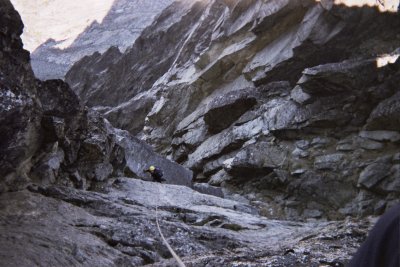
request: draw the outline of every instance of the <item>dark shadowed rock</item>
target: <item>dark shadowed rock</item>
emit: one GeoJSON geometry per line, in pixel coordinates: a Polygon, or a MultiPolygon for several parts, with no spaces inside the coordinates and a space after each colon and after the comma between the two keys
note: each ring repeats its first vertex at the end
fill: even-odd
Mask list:
{"type": "Polygon", "coordinates": [[[399,69],[391,64],[378,70],[374,65],[375,55],[391,53],[398,47],[399,20],[397,14],[382,14],[370,7],[352,8],[307,0],[285,1],[233,1],[178,1],[167,9],[125,53],[112,49],[103,55],[97,53],[83,60],[70,72],[71,84],[87,103],[106,113],[109,119],[151,143],[152,147],[123,130],[114,129],[99,113],[81,106],[67,86],[60,81],[39,82],[35,80],[29,68],[29,60],[14,32],[22,31],[16,15],[7,3],[0,9],[1,21],[0,81],[2,92],[0,133],[5,136],[1,146],[1,170],[6,174],[0,183],[0,252],[5,266],[31,265],[136,266],[151,264],[158,266],[172,266],[173,262],[158,233],[156,219],[169,242],[187,265],[198,266],[344,266],[366,234],[369,223],[345,216],[380,214],[400,197],[397,129],[388,130],[380,126],[372,131],[362,131],[376,110],[388,108],[379,119],[396,112],[396,105],[387,100],[398,94],[399,69]],[[155,183],[131,178],[152,179],[142,170],[154,164],[163,170],[166,183],[155,183]],[[215,195],[224,194],[225,199],[191,190],[192,179],[197,182],[196,188],[215,195]],[[187,169],[154,152],[153,148],[183,163],[187,169]],[[23,189],[29,183],[29,191],[13,193],[7,191],[23,189]]]}
{"type": "Polygon", "coordinates": [[[204,114],[204,120],[208,128],[211,133],[217,133],[226,128],[239,118],[243,114],[248,110],[252,108],[257,102],[257,95],[255,89],[245,89],[243,90],[231,92],[227,94],[219,96],[212,101],[209,106],[209,110],[204,114]]]}
{"type": "Polygon", "coordinates": [[[345,61],[338,63],[326,64],[307,69],[303,71],[303,75],[298,82],[304,92],[313,95],[325,96],[351,90],[357,90],[373,83],[377,79],[376,64],[376,60],[353,60],[351,61],[345,61]]]}
{"type": "Polygon", "coordinates": [[[383,148],[384,146],[385,145],[380,142],[379,142],[367,139],[362,138],[358,138],[360,139],[357,139],[357,142],[360,147],[365,149],[368,150],[378,150],[383,148]]]}
{"type": "Polygon", "coordinates": [[[323,211],[333,217],[339,216],[336,210],[331,207],[340,207],[349,202],[354,198],[356,194],[350,181],[342,179],[338,179],[338,175],[311,171],[306,171],[300,178],[293,181],[289,184],[288,188],[297,192],[298,196],[307,200],[307,206],[314,202],[319,203],[318,210],[323,211]],[[331,195],[333,187],[335,192],[331,195]]]}
{"type": "Polygon", "coordinates": [[[36,91],[35,82],[32,71],[29,64],[29,53],[22,48],[22,43],[19,35],[22,33],[23,25],[18,14],[9,1],[3,0],[0,3],[1,7],[0,12],[1,43],[0,44],[0,134],[1,138],[0,143],[0,180],[2,191],[9,189],[16,190],[22,187],[27,182],[28,178],[26,174],[29,170],[31,165],[29,161],[35,152],[40,141],[39,133],[41,117],[41,112],[38,101],[35,97],[36,91]]]}
{"type": "Polygon", "coordinates": [[[358,181],[358,185],[359,184],[366,187],[366,188],[371,189],[375,186],[386,177],[390,174],[390,169],[391,165],[390,164],[380,163],[373,163],[365,168],[360,174],[358,181]]]}
{"type": "Polygon", "coordinates": [[[121,252],[112,248],[100,234],[96,235],[96,229],[100,231],[108,223],[108,219],[100,219],[81,208],[60,200],[26,192],[2,194],[0,198],[1,205],[6,208],[1,210],[1,265],[8,265],[31,266],[36,264],[43,265],[77,265],[116,266],[122,264],[129,267],[143,262],[137,259],[128,257],[121,252]],[[16,240],[11,240],[13,236],[19,236],[16,240]]]}
{"type": "MultiPolygon", "coordinates": [[[[1,4],[2,42],[0,48],[0,76],[1,124],[0,131],[2,138],[0,147],[1,185],[1,191],[17,190],[23,188],[32,182],[39,184],[58,184],[86,189],[94,188],[98,182],[105,182],[108,178],[127,174],[139,176],[144,174],[137,169],[133,168],[129,171],[132,161],[142,157],[141,161],[143,169],[145,164],[159,164],[164,169],[167,176],[172,181],[189,185],[191,181],[191,172],[168,160],[157,155],[146,145],[126,134],[126,139],[122,142],[115,129],[108,124],[98,113],[83,107],[75,94],[66,83],[60,80],[50,80],[42,82],[35,79],[29,64],[29,54],[22,49],[22,43],[19,37],[22,31],[22,24],[18,15],[9,2],[4,0],[1,4]]],[[[97,57],[95,70],[103,70],[107,65],[114,55],[120,55],[118,49],[112,49],[103,58],[97,57]]]]}
{"type": "Polygon", "coordinates": [[[275,168],[282,166],[286,157],[285,151],[267,142],[257,142],[259,143],[252,144],[246,147],[234,156],[231,160],[227,160],[225,164],[225,168],[229,174],[240,179],[244,179],[252,177],[264,176],[271,172],[275,168]]]}
{"type": "Polygon", "coordinates": [[[151,110],[155,101],[155,97],[143,95],[143,96],[136,97],[116,107],[112,108],[104,113],[105,118],[112,122],[114,126],[119,128],[128,130],[132,134],[137,134],[142,131],[145,125],[145,119],[148,114],[151,110]]]}
{"type": "Polygon", "coordinates": [[[366,126],[366,130],[381,130],[398,131],[400,128],[400,91],[391,97],[381,102],[373,111],[368,119],[366,126]]]}
{"type": "Polygon", "coordinates": [[[328,169],[335,170],[339,169],[340,165],[341,165],[343,160],[344,160],[344,154],[340,153],[335,153],[337,154],[332,154],[320,156],[315,158],[314,165],[315,168],[320,170],[323,169],[328,169]]]}
{"type": "Polygon", "coordinates": [[[378,187],[380,191],[391,193],[396,192],[400,192],[400,166],[399,164],[395,164],[390,168],[390,172],[388,177],[386,177],[378,187]]]}
{"type": "Polygon", "coordinates": [[[386,142],[384,141],[396,142],[400,140],[400,133],[396,131],[390,131],[380,130],[378,131],[361,131],[359,135],[361,136],[359,137],[367,138],[378,141],[381,141],[386,142]]]}
{"type": "Polygon", "coordinates": [[[37,92],[41,103],[41,108],[43,109],[44,115],[49,116],[72,116],[77,115],[81,108],[79,100],[77,96],[70,88],[66,83],[61,80],[48,80],[38,84],[37,92]]]}
{"type": "Polygon", "coordinates": [[[85,104],[90,104],[90,101],[95,101],[94,99],[90,99],[95,97],[95,92],[90,88],[84,87],[78,87],[78,86],[83,82],[79,77],[86,75],[85,81],[88,83],[100,84],[102,81],[100,76],[99,78],[99,73],[106,71],[121,58],[122,55],[118,48],[114,47],[110,47],[103,55],[97,52],[90,56],[85,56],[72,66],[70,71],[66,74],[66,80],[71,87],[72,88],[77,87],[80,89],[74,91],[85,104]],[[96,75],[91,75],[96,72],[96,75]],[[80,71],[73,71],[78,70],[80,71]]]}

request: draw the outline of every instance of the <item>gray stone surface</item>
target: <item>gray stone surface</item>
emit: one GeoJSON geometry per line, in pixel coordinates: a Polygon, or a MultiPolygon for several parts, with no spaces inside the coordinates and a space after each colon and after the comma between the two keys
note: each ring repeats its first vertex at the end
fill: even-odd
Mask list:
{"type": "Polygon", "coordinates": [[[397,92],[396,94],[389,98],[381,102],[373,111],[368,119],[366,127],[367,130],[381,130],[398,131],[400,126],[400,118],[399,114],[400,110],[400,92],[397,92]]]}
{"type": "MultiPolygon", "coordinates": [[[[361,131],[399,131],[391,128],[396,122],[396,100],[400,78],[398,63],[376,69],[374,55],[392,54],[398,46],[399,22],[397,14],[381,13],[368,7],[321,6],[313,1],[216,1],[180,1],[167,8],[125,53],[113,48],[104,54],[96,53],[80,61],[69,73],[70,83],[85,102],[99,112],[106,113],[112,124],[124,127],[138,136],[133,138],[126,130],[116,130],[96,112],[81,106],[67,85],[60,81],[39,82],[35,80],[18,36],[23,27],[6,1],[0,10],[3,33],[0,62],[2,140],[0,162],[3,173],[0,191],[18,200],[4,203],[19,205],[18,197],[9,192],[29,187],[34,197],[47,195],[36,202],[46,204],[46,200],[65,201],[93,216],[104,224],[67,224],[66,228],[72,227],[71,236],[89,233],[95,244],[98,238],[111,253],[101,256],[107,266],[167,265],[172,263],[156,232],[153,211],[158,203],[166,235],[189,264],[223,266],[236,265],[297,266],[344,265],[363,237],[346,230],[362,228],[362,222],[343,221],[346,216],[380,215],[400,197],[398,178],[398,142],[395,135],[381,132],[359,137],[361,131]],[[193,170],[194,181],[219,186],[227,199],[202,195],[190,189],[193,170]],[[159,165],[164,171],[167,184],[151,183],[130,178],[151,179],[143,170],[151,164],[159,165]],[[228,112],[224,126],[213,124],[212,119],[224,118],[214,108],[228,112]],[[312,97],[305,101],[294,95],[299,86],[312,97]],[[165,156],[175,159],[192,170],[166,160],[165,156]],[[237,104],[244,99],[253,99],[243,107],[237,104]],[[292,221],[315,221],[312,226],[292,221]],[[216,126],[216,132],[208,131],[207,125],[216,126]],[[287,247],[277,247],[284,240],[287,247]]],[[[83,245],[60,256],[73,262],[96,256],[83,245]]],[[[13,213],[3,225],[15,225],[13,213]]],[[[54,220],[49,217],[49,230],[59,217],[55,211],[54,220]]],[[[41,235],[36,239],[28,236],[25,243],[41,241],[41,235]]],[[[59,235],[52,239],[57,245],[59,235]]]]}
{"type": "Polygon", "coordinates": [[[382,143],[375,141],[367,139],[359,139],[358,138],[357,143],[359,146],[360,147],[369,150],[378,150],[383,148],[385,146],[382,143]]]}
{"type": "Polygon", "coordinates": [[[316,157],[314,162],[314,166],[315,168],[320,170],[324,169],[328,169],[335,170],[339,169],[339,168],[342,163],[344,159],[344,154],[340,153],[335,153],[337,154],[330,154],[316,157]]]}
{"type": "Polygon", "coordinates": [[[381,181],[387,177],[390,173],[390,166],[389,164],[381,163],[373,163],[365,168],[360,174],[358,181],[358,184],[364,186],[369,189],[373,188],[375,186],[381,181]]]}
{"type": "Polygon", "coordinates": [[[376,67],[376,62],[373,60],[365,60],[361,61],[357,60],[351,60],[338,63],[326,64],[303,70],[303,75],[298,82],[304,92],[313,95],[321,95],[325,96],[339,93],[345,91],[357,89],[372,83],[377,78],[376,67]]]}
{"type": "MultiPolygon", "coordinates": [[[[135,177],[141,177],[145,179],[151,179],[150,176],[145,174],[143,170],[147,169],[152,165],[159,167],[163,172],[163,178],[169,183],[186,185],[187,186],[191,186],[192,182],[192,172],[176,163],[169,160],[154,152],[150,146],[136,138],[132,136],[126,131],[115,129],[114,133],[116,137],[116,141],[124,150],[126,162],[126,166],[135,177]]],[[[113,127],[110,124],[109,127],[113,127]]]]}
{"type": "Polygon", "coordinates": [[[292,99],[298,103],[301,104],[306,104],[312,102],[312,97],[308,93],[304,92],[302,88],[300,86],[296,86],[291,92],[291,99],[292,99]]]}
{"type": "MultiPolygon", "coordinates": [[[[371,189],[356,187],[361,171],[380,157],[393,154],[399,150],[395,135],[381,132],[379,137],[358,136],[361,131],[390,131],[378,125],[375,129],[368,128],[377,109],[396,95],[400,78],[398,63],[377,68],[375,55],[397,54],[398,16],[390,13],[380,14],[376,9],[340,6],[328,1],[318,4],[312,1],[243,1],[228,2],[211,1],[206,3],[183,1],[168,8],[141,36],[135,44],[122,55],[120,60],[102,73],[90,70],[105,64],[95,63],[103,57],[93,56],[82,61],[69,72],[70,81],[77,93],[84,88],[93,93],[82,95],[88,98],[88,105],[118,107],[110,117],[111,123],[125,128],[152,145],[155,150],[194,171],[194,181],[208,182],[244,195],[254,191],[259,201],[265,201],[271,206],[302,216],[304,209],[319,210],[323,213],[322,217],[341,218],[339,213],[328,208],[333,202],[338,209],[349,206],[353,215],[375,213],[368,205],[359,205],[356,201],[368,201],[358,197],[371,189]],[[269,141],[272,151],[286,151],[282,166],[263,167],[257,158],[266,157],[264,151],[246,155],[248,146],[269,141]],[[126,112],[123,104],[140,96],[154,97],[155,101],[151,110],[139,109],[137,119],[126,112]],[[275,199],[284,198],[284,191],[300,205],[293,208],[285,201],[271,204],[275,199]],[[331,192],[324,185],[340,188],[336,203],[331,192]],[[282,183],[276,172],[279,168],[288,174],[282,183]],[[320,208],[308,207],[309,202],[322,202],[320,208]],[[321,185],[326,195],[313,192],[321,185]],[[253,99],[251,104],[242,106],[244,99],[253,99]],[[237,168],[225,174],[233,162],[237,168]],[[235,187],[232,183],[246,181],[235,187]],[[234,163],[237,154],[241,159],[234,163]],[[246,174],[258,174],[251,178],[246,174]],[[108,97],[111,90],[116,93],[108,97]]],[[[383,189],[370,188],[383,194],[373,194],[368,200],[372,206],[393,197],[383,189]]],[[[126,106],[126,111],[135,109],[133,104],[126,106]]]]}
{"type": "Polygon", "coordinates": [[[361,131],[359,135],[361,136],[359,137],[367,138],[378,141],[385,141],[396,142],[400,140],[400,133],[396,131],[388,131],[380,130],[378,131],[361,131]]]}
{"type": "Polygon", "coordinates": [[[275,168],[281,167],[285,162],[284,162],[287,156],[287,152],[283,150],[278,147],[274,146],[267,142],[257,142],[259,143],[252,144],[244,148],[238,153],[226,164],[225,168],[227,172],[237,177],[250,178],[256,176],[263,176],[269,173],[275,168]]]}
{"type": "Polygon", "coordinates": [[[8,1],[3,1],[1,11],[4,28],[4,37],[0,51],[2,56],[0,61],[1,111],[2,124],[0,128],[2,138],[0,162],[2,179],[0,180],[2,191],[13,191],[22,189],[30,183],[47,184],[61,184],[85,189],[92,188],[98,182],[102,182],[111,177],[125,174],[143,176],[144,164],[158,164],[163,168],[170,182],[191,185],[191,172],[168,160],[154,153],[149,146],[128,135],[121,137],[115,129],[94,111],[82,106],[76,95],[67,84],[60,80],[50,80],[42,82],[35,79],[29,63],[29,54],[22,49],[22,44],[19,35],[23,29],[20,18],[8,1]],[[140,171],[135,166],[143,167],[140,171]],[[136,159],[135,165],[131,162],[136,159]]]}
{"type": "Polygon", "coordinates": [[[186,187],[160,184],[125,178],[119,178],[101,189],[109,193],[83,191],[65,187],[40,187],[35,193],[27,191],[1,194],[0,199],[0,220],[1,224],[0,245],[1,264],[7,266],[57,265],[108,266],[142,266],[148,264],[159,266],[170,266],[175,264],[160,237],[156,224],[158,217],[161,230],[168,241],[185,264],[192,266],[204,266],[203,257],[214,263],[217,256],[226,266],[238,261],[246,263],[251,259],[259,258],[258,262],[267,265],[278,258],[280,263],[276,266],[286,266],[291,263],[302,261],[306,266],[331,257],[344,264],[355,250],[371,225],[371,221],[347,222],[312,222],[306,223],[269,220],[254,213],[253,209],[237,202],[198,193],[186,187]],[[310,257],[305,259],[300,251],[310,251],[310,257]],[[290,249],[297,252],[290,256],[284,253],[290,249]],[[342,233],[346,238],[324,238],[324,236],[339,237],[342,233]]]}
{"type": "Polygon", "coordinates": [[[223,182],[231,180],[232,178],[226,171],[222,169],[210,177],[208,183],[214,186],[221,186],[221,185],[223,182]]]}
{"type": "Polygon", "coordinates": [[[216,187],[206,183],[196,183],[193,185],[193,189],[203,194],[206,194],[215,196],[223,198],[224,196],[221,187],[216,187]]]}

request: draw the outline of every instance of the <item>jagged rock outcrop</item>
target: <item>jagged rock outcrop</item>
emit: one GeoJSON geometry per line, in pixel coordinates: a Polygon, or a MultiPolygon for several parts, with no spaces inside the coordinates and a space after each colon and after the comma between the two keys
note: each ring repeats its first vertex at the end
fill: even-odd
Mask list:
{"type": "Polygon", "coordinates": [[[124,52],[140,34],[143,29],[152,23],[155,18],[165,7],[171,4],[172,0],[164,0],[152,1],[140,0],[96,1],[88,1],[78,4],[63,0],[47,1],[40,3],[34,3],[24,0],[13,0],[12,2],[17,6],[24,22],[29,22],[23,37],[26,49],[31,49],[32,67],[36,77],[42,80],[49,79],[63,79],[69,68],[77,61],[85,56],[98,52],[102,53],[113,46],[124,52]],[[80,34],[76,33],[76,29],[87,25],[80,34]],[[48,36],[48,40],[42,40],[44,36],[48,36]],[[36,18],[40,12],[41,19],[36,18]]]}
{"type": "Polygon", "coordinates": [[[80,104],[79,99],[66,83],[60,80],[50,80],[42,82],[35,78],[29,63],[29,53],[22,49],[22,43],[19,37],[23,27],[19,16],[10,3],[4,0],[1,4],[1,32],[2,36],[0,66],[1,108],[0,131],[2,138],[0,148],[0,167],[1,173],[0,192],[21,190],[31,183],[42,184],[60,184],[83,189],[89,189],[111,177],[119,176],[144,177],[143,169],[150,164],[158,164],[163,168],[168,182],[187,185],[191,185],[191,172],[172,162],[156,154],[144,143],[126,133],[115,129],[96,112],[88,109],[80,104]]]}
{"type": "Polygon", "coordinates": [[[0,115],[1,131],[0,152],[1,172],[2,182],[0,188],[3,192],[6,188],[6,182],[8,187],[15,188],[26,182],[26,173],[29,168],[29,163],[27,163],[36,151],[39,138],[40,117],[39,104],[33,97],[36,92],[34,86],[25,87],[20,85],[25,82],[28,86],[35,83],[32,71],[29,65],[29,52],[22,50],[22,43],[19,36],[22,33],[23,25],[18,14],[8,1],[2,1],[1,15],[0,19],[1,23],[1,33],[0,56],[1,70],[0,74],[1,104],[0,115]]]}
{"type": "MultiPolygon", "coordinates": [[[[138,266],[149,264],[156,266],[169,266],[174,264],[159,235],[156,220],[159,219],[162,231],[184,262],[191,266],[245,265],[250,266],[317,266],[322,265],[342,266],[346,264],[375,221],[371,219],[335,221],[310,220],[302,222],[272,220],[262,215],[266,214],[270,217],[315,218],[337,216],[334,211],[327,215],[321,205],[340,207],[348,203],[346,199],[354,193],[346,183],[329,172],[323,173],[322,180],[320,170],[347,171],[342,165],[347,163],[352,169],[363,168],[358,181],[363,189],[354,203],[380,213],[389,203],[387,198],[375,204],[374,191],[381,195],[398,190],[399,152],[390,155],[396,148],[399,137],[397,131],[377,130],[347,131],[342,143],[340,153],[331,148],[336,142],[335,136],[321,134],[321,128],[312,123],[320,122],[312,116],[319,106],[324,108],[320,120],[332,119],[330,110],[347,102],[341,99],[347,91],[327,96],[325,103],[316,94],[311,80],[318,76],[309,77],[306,95],[310,93],[310,107],[301,105],[292,98],[290,82],[276,82],[256,88],[240,87],[237,92],[224,91],[223,98],[209,97],[197,108],[197,101],[185,103],[194,110],[180,125],[180,137],[190,133],[192,129],[201,129],[198,135],[192,135],[193,145],[183,152],[181,162],[192,165],[198,180],[211,181],[224,187],[220,190],[204,183],[194,185],[198,190],[214,194],[238,192],[237,184],[248,199],[236,194],[231,196],[238,201],[197,193],[189,187],[192,172],[154,153],[151,148],[124,130],[115,129],[95,111],[82,106],[67,84],[60,80],[40,81],[34,78],[29,62],[29,54],[23,50],[19,35],[22,29],[20,18],[8,0],[0,0],[0,77],[1,99],[0,188],[0,265],[8,266],[57,265],[92,266],[138,266]],[[131,178],[140,178],[143,168],[150,162],[162,167],[168,182],[180,185],[154,183],[131,178]],[[350,160],[357,152],[356,141],[376,152],[385,147],[387,153],[358,162],[350,160]],[[315,157],[314,169],[304,162],[303,168],[292,171],[284,166],[293,166],[292,148],[297,158],[315,157]],[[214,120],[214,115],[223,116],[227,111],[226,121],[214,120]],[[206,150],[206,142],[216,146],[211,151],[206,150]],[[293,137],[293,132],[302,134],[304,139],[293,137]],[[332,187],[337,189],[336,198],[331,195],[332,187]],[[280,209],[272,204],[279,200],[280,209]],[[222,134],[230,134],[226,141],[222,134]],[[384,170],[391,165],[390,172],[384,170]]],[[[160,100],[154,89],[157,104],[151,111],[151,121],[146,121],[147,134],[153,134],[151,127],[169,99],[160,100]]],[[[351,100],[355,111],[361,110],[364,98],[351,100]]],[[[391,86],[385,86],[389,94],[375,102],[380,103],[393,95],[391,86]]],[[[184,87],[188,96],[201,87],[184,87]]],[[[397,69],[385,71],[395,82],[397,69]]],[[[182,146],[179,136],[174,135],[176,149],[182,146]]],[[[354,214],[351,204],[343,213],[354,214]]],[[[348,114],[344,112],[334,116],[347,118],[348,114]]],[[[171,123],[171,131],[176,131],[177,124],[171,123]]]]}
{"type": "Polygon", "coordinates": [[[152,25],[148,27],[130,48],[103,73],[86,71],[97,67],[96,61],[88,57],[77,64],[67,73],[66,80],[87,104],[102,110],[114,125],[127,129],[153,145],[156,149],[193,170],[197,181],[221,186],[226,196],[235,197],[237,192],[258,205],[267,215],[287,218],[312,217],[342,218],[348,215],[378,214],[398,200],[399,192],[396,188],[397,175],[398,125],[398,87],[400,75],[398,62],[377,68],[377,59],[383,56],[398,56],[399,19],[396,13],[382,13],[374,6],[351,7],[336,4],[332,1],[233,1],[211,0],[207,1],[178,1],[168,7],[152,25]],[[391,171],[385,174],[369,172],[370,165],[383,160],[391,171]],[[135,117],[122,110],[140,110],[135,117]],[[150,103],[155,103],[148,113],[150,103]]]}

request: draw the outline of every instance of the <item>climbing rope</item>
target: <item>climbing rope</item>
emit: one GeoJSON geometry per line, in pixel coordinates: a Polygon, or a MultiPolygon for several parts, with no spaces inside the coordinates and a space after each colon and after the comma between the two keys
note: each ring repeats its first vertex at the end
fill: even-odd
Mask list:
{"type": "Polygon", "coordinates": [[[175,252],[169,244],[162,232],[159,224],[158,215],[158,205],[160,198],[160,191],[158,186],[158,195],[156,205],[156,224],[160,235],[164,243],[167,247],[169,251],[174,258],[176,260],[179,267],[186,267],[182,260],[180,258],[175,252]]]}

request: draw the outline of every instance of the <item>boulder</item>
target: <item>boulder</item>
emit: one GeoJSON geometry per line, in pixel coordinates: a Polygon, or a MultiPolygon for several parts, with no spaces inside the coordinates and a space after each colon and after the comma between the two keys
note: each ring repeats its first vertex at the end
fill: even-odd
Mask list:
{"type": "Polygon", "coordinates": [[[333,217],[338,216],[332,207],[340,208],[341,207],[353,200],[356,195],[352,182],[343,178],[339,178],[339,174],[317,172],[317,171],[308,170],[303,174],[301,175],[300,179],[292,180],[289,185],[289,190],[293,190],[297,199],[302,199],[300,202],[305,203],[315,202],[321,205],[318,209],[328,215],[329,214],[333,217]],[[334,192],[331,191],[334,187],[334,192]]]}
{"type": "Polygon", "coordinates": [[[373,110],[368,119],[365,129],[371,131],[377,130],[398,131],[400,128],[400,91],[391,97],[384,100],[373,110]]]}
{"type": "Polygon", "coordinates": [[[245,147],[230,160],[229,162],[225,163],[224,169],[231,175],[239,180],[254,177],[260,176],[264,176],[273,171],[273,169],[281,167],[284,164],[287,157],[287,152],[280,148],[268,142],[259,142],[252,144],[245,147]]]}
{"type": "Polygon", "coordinates": [[[233,126],[217,134],[210,137],[203,142],[194,152],[189,155],[188,160],[185,164],[189,168],[198,170],[202,168],[206,160],[212,157],[218,157],[219,155],[226,154],[235,150],[241,147],[245,142],[258,135],[262,132],[263,126],[261,117],[238,126],[233,126]]]}
{"type": "Polygon", "coordinates": [[[397,131],[392,131],[379,130],[375,131],[361,131],[359,134],[360,137],[366,138],[377,141],[383,142],[387,141],[392,142],[396,142],[400,140],[400,133],[397,131]]]}
{"type": "Polygon", "coordinates": [[[385,192],[391,193],[396,192],[396,193],[400,192],[400,164],[394,164],[390,169],[389,176],[383,180],[381,184],[379,185],[379,189],[380,189],[385,192]]]}
{"type": "Polygon", "coordinates": [[[233,178],[223,169],[219,171],[218,172],[211,176],[208,182],[210,185],[217,186],[221,186],[223,182],[225,182],[230,180],[233,178]]]}
{"type": "Polygon", "coordinates": [[[310,141],[306,140],[298,140],[300,141],[296,141],[295,144],[296,147],[303,150],[307,150],[310,146],[310,141]]]}
{"type": "Polygon", "coordinates": [[[358,138],[357,137],[356,142],[358,145],[358,146],[367,150],[379,150],[383,148],[384,146],[385,145],[380,142],[379,142],[367,139],[362,138],[358,138]]]}
{"type": "Polygon", "coordinates": [[[310,154],[310,153],[301,149],[297,148],[295,148],[292,152],[292,154],[294,157],[305,158],[309,156],[310,154]]]}
{"type": "Polygon", "coordinates": [[[57,181],[59,174],[61,165],[64,161],[64,153],[62,149],[58,149],[57,143],[56,142],[51,153],[45,154],[43,158],[33,159],[35,163],[37,161],[33,166],[33,170],[30,174],[31,179],[38,184],[46,185],[53,184],[57,181]]]}
{"type": "Polygon", "coordinates": [[[328,146],[332,143],[333,140],[330,138],[318,136],[318,137],[313,138],[310,143],[310,145],[314,148],[324,148],[328,146]]]}
{"type": "Polygon", "coordinates": [[[81,109],[80,102],[77,96],[70,88],[66,83],[61,80],[48,80],[37,84],[39,85],[37,90],[38,94],[44,114],[48,116],[70,116],[77,115],[81,109]]]}
{"type": "Polygon", "coordinates": [[[345,154],[341,153],[336,153],[334,154],[330,154],[316,157],[314,161],[314,168],[318,169],[319,170],[339,170],[341,165],[342,165],[345,158],[345,154]]]}
{"type": "Polygon", "coordinates": [[[372,189],[380,182],[384,179],[390,174],[390,170],[391,166],[390,164],[382,163],[377,162],[369,165],[361,172],[358,180],[358,184],[363,186],[367,188],[368,189],[372,189]]]}
{"type": "Polygon", "coordinates": [[[297,85],[291,92],[291,99],[300,104],[305,105],[312,102],[313,100],[311,95],[303,91],[303,89],[299,86],[297,85]]]}

